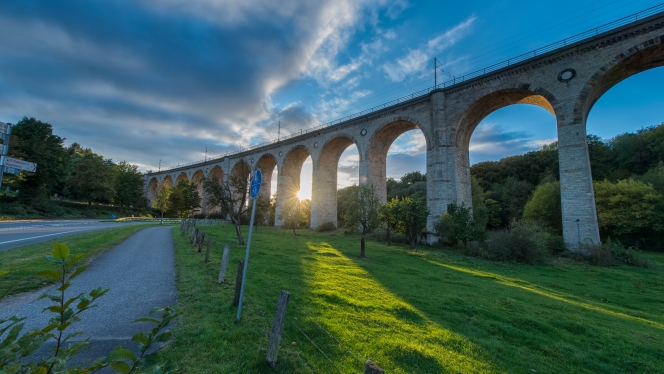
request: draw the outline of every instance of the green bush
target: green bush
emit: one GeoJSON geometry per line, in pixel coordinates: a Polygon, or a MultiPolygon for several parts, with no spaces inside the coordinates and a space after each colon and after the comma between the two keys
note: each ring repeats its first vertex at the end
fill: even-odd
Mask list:
{"type": "Polygon", "coordinates": [[[543,262],[545,258],[554,253],[561,252],[564,247],[561,238],[551,234],[535,223],[522,220],[520,221],[513,221],[509,228],[492,232],[490,232],[486,241],[479,246],[478,255],[485,258],[495,261],[511,261],[532,264],[543,262]]]}
{"type": "Polygon", "coordinates": [[[336,230],[336,227],[334,223],[328,221],[317,227],[316,231],[321,232],[325,232],[332,231],[336,230]]]}
{"type": "Polygon", "coordinates": [[[614,266],[622,263],[627,265],[648,268],[653,266],[649,261],[638,258],[638,250],[633,247],[627,248],[618,241],[613,241],[609,238],[605,243],[599,244],[586,244],[582,245],[579,252],[584,259],[592,265],[604,267],[607,266],[614,266]]]}

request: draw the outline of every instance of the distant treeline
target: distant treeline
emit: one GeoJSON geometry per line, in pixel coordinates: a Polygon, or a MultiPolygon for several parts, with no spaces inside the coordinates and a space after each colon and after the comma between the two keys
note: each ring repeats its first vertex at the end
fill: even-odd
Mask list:
{"type": "Polygon", "coordinates": [[[2,186],[3,192],[8,185],[12,191],[18,191],[18,201],[12,209],[41,205],[55,196],[92,203],[101,203],[112,204],[122,207],[145,208],[148,202],[143,193],[143,175],[138,171],[138,167],[123,161],[116,163],[75,142],[67,147],[63,146],[65,139],[53,134],[52,125],[33,118],[24,118],[13,126],[9,146],[9,157],[21,159],[39,164],[36,173],[23,172],[19,175],[4,174],[2,186]]]}

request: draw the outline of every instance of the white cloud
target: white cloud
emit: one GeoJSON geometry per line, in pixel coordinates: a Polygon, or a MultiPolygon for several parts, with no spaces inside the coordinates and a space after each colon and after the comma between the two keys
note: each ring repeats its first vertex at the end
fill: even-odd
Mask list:
{"type": "Polygon", "coordinates": [[[471,28],[476,18],[471,16],[470,18],[434,38],[429,40],[419,48],[414,49],[410,49],[406,55],[398,59],[393,63],[391,62],[385,63],[382,67],[389,79],[395,82],[399,82],[405,79],[409,75],[422,72],[433,56],[437,53],[439,53],[452,46],[469,34],[471,28]]]}

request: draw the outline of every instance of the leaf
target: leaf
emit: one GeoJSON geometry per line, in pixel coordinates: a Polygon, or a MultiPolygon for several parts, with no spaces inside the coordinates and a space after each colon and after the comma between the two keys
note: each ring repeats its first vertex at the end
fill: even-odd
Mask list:
{"type": "Polygon", "coordinates": [[[69,276],[68,281],[70,281],[75,278],[88,268],[87,264],[82,266],[80,266],[69,276]]]}
{"type": "Polygon", "coordinates": [[[115,361],[110,364],[111,368],[119,372],[127,374],[131,369],[131,367],[126,363],[122,361],[115,361]]]}
{"type": "Polygon", "coordinates": [[[172,334],[173,333],[167,332],[165,332],[157,336],[156,337],[153,341],[155,343],[161,342],[165,342],[171,338],[172,334]]]}
{"type": "Polygon", "coordinates": [[[110,357],[115,360],[116,359],[125,359],[134,362],[137,360],[135,354],[131,351],[127,349],[120,346],[117,346],[111,353],[110,357]]]}
{"type": "Polygon", "coordinates": [[[86,256],[86,253],[79,253],[67,261],[66,265],[68,267],[81,259],[86,256]]]}
{"type": "Polygon", "coordinates": [[[60,260],[64,260],[69,256],[70,250],[67,246],[61,243],[56,243],[54,247],[53,246],[52,254],[54,258],[60,260]]]}
{"type": "Polygon", "coordinates": [[[142,344],[147,345],[149,340],[148,336],[144,333],[140,332],[135,334],[132,336],[132,341],[142,344]]]}
{"type": "Polygon", "coordinates": [[[60,280],[61,279],[61,275],[58,271],[54,270],[42,270],[44,271],[37,272],[35,275],[42,278],[52,279],[56,280],[60,280]]]}

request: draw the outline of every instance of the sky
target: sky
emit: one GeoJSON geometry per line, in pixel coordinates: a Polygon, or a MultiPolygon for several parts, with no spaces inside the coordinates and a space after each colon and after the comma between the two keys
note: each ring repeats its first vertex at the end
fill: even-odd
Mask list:
{"type": "MultiPolygon", "coordinates": [[[[627,0],[537,2],[516,0],[450,2],[403,0],[262,0],[179,0],[59,1],[12,0],[0,2],[0,121],[15,123],[26,115],[52,124],[56,134],[112,159],[137,164],[142,171],[174,167],[276,138],[279,121],[283,136],[357,112],[433,85],[433,58],[440,60],[439,82],[504,60],[655,5],[663,1],[627,0]]],[[[588,132],[608,140],[618,134],[662,123],[664,68],[656,68],[623,81],[602,97],[589,114],[588,132]]],[[[557,139],[554,118],[541,108],[523,104],[500,109],[484,119],[471,138],[471,164],[535,150],[557,139]]],[[[391,147],[387,163],[388,177],[398,178],[409,171],[425,171],[424,140],[418,129],[402,135],[391,147]]],[[[357,152],[349,147],[339,164],[339,188],[357,182],[357,152]]],[[[303,197],[308,196],[311,166],[309,161],[303,167],[303,197]]]]}

